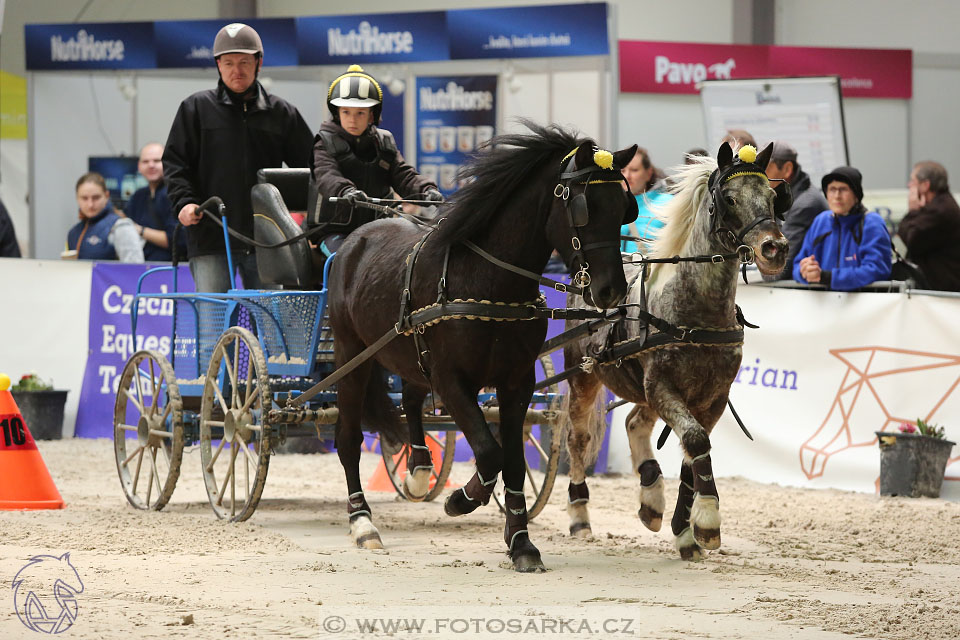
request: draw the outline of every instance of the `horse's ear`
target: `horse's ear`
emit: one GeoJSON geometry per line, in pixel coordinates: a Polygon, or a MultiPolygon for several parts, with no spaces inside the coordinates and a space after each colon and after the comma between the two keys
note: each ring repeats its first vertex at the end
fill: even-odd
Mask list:
{"type": "Polygon", "coordinates": [[[584,141],[579,145],[575,158],[576,167],[579,169],[583,169],[591,166],[594,162],[593,157],[595,152],[596,144],[594,141],[588,139],[584,141]]]}
{"type": "Polygon", "coordinates": [[[619,169],[625,168],[632,160],[636,153],[638,146],[635,143],[632,147],[618,151],[613,154],[614,158],[614,166],[619,169]]]}
{"type": "Polygon", "coordinates": [[[733,152],[732,148],[728,142],[723,142],[719,149],[717,158],[718,164],[718,168],[722,170],[732,162],[733,158],[733,152]]]}
{"type": "Polygon", "coordinates": [[[772,155],[773,149],[773,142],[771,142],[759,153],[755,161],[755,163],[763,170],[765,170],[767,166],[772,155]]]}

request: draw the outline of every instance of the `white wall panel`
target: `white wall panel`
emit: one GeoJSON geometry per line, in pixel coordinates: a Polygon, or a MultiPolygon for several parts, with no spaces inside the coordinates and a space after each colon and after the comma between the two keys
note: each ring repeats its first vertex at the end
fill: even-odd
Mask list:
{"type": "Polygon", "coordinates": [[[140,147],[149,142],[158,142],[165,144],[171,126],[181,101],[195,92],[216,87],[216,72],[210,71],[211,77],[179,77],[175,78],[140,76],[136,83],[137,90],[136,103],[136,135],[135,146],[138,153],[140,147]]]}
{"type": "Polygon", "coordinates": [[[911,102],[910,149],[910,163],[924,160],[935,160],[943,164],[951,177],[954,190],[960,186],[960,111],[960,67],[952,69],[919,68],[914,70],[914,98],[911,102]]]}
{"type": "Polygon", "coordinates": [[[713,154],[719,146],[719,141],[706,141],[699,95],[621,94],[618,106],[618,149],[637,143],[647,149],[654,164],[663,169],[683,163],[683,153],[694,147],[704,147],[713,154]]]}
{"type": "Polygon", "coordinates": [[[566,72],[558,71],[552,75],[551,111],[552,121],[571,129],[579,130],[581,134],[592,138],[602,146],[608,145],[603,134],[602,119],[602,111],[604,100],[604,94],[602,90],[602,74],[596,71],[582,71],[566,72]]]}
{"type": "Polygon", "coordinates": [[[905,185],[909,172],[909,162],[907,157],[908,141],[908,102],[903,100],[859,99],[844,99],[844,109],[850,164],[860,170],[863,175],[863,185],[865,189],[883,189],[901,187],[905,185]]]}
{"type": "Polygon", "coordinates": [[[526,128],[519,124],[517,118],[521,117],[530,119],[542,124],[550,121],[549,101],[544,98],[550,95],[550,80],[548,74],[516,74],[514,84],[511,89],[510,83],[501,76],[499,81],[501,98],[503,103],[502,110],[503,125],[501,133],[525,132],[526,128]]]}
{"type": "Polygon", "coordinates": [[[775,43],[779,45],[798,46],[889,48],[913,49],[918,52],[960,53],[960,41],[957,37],[957,27],[960,23],[960,3],[955,0],[871,0],[867,2],[859,0],[776,0],[775,43]]]}
{"type": "Polygon", "coordinates": [[[67,231],[78,220],[74,186],[77,179],[88,170],[88,156],[132,154],[136,153],[133,137],[133,104],[121,95],[115,76],[106,74],[60,73],[33,74],[29,89],[32,93],[31,135],[32,197],[31,208],[32,214],[33,258],[56,259],[64,248],[67,231]]]}

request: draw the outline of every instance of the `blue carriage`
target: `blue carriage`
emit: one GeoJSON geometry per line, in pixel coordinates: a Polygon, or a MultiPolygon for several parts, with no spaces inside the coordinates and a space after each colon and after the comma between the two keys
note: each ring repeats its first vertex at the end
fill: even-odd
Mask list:
{"type": "MultiPolygon", "coordinates": [[[[157,267],[142,274],[131,310],[133,333],[137,334],[137,311],[142,301],[153,299],[171,307],[170,358],[155,350],[140,350],[129,358],[120,376],[114,412],[115,457],[121,485],[130,504],[139,509],[160,510],[169,502],[178,480],[185,446],[199,445],[204,483],[210,504],[218,517],[241,522],[254,514],[264,487],[271,456],[289,437],[332,438],[338,416],[335,388],[321,391],[302,401],[305,392],[335,371],[333,336],[325,321],[327,294],[324,284],[333,257],[317,266],[307,240],[302,238],[280,247],[257,250],[258,266],[263,282],[284,287],[279,290],[232,290],[222,294],[177,292],[175,267],[157,267]],[[173,271],[173,292],[151,291],[161,275],[173,271]]],[[[559,465],[561,412],[559,391],[555,386],[535,395],[524,426],[527,457],[527,492],[530,518],[540,512],[549,498],[559,465]]],[[[288,210],[310,210],[316,203],[308,194],[309,175],[307,169],[261,170],[261,182],[252,191],[257,242],[273,246],[292,239],[301,232],[288,210]]],[[[453,464],[456,445],[456,426],[442,410],[425,411],[423,421],[428,437],[442,452],[440,464],[435,464],[428,501],[441,494],[453,464]]],[[[400,495],[410,446],[404,444],[398,452],[381,451],[389,477],[400,495]]],[[[478,398],[488,422],[496,425],[499,414],[491,393],[478,398]]],[[[390,374],[387,381],[396,405],[400,403],[401,379],[390,374]]],[[[546,379],[554,374],[549,356],[542,357],[541,366],[546,379]]],[[[364,425],[375,432],[376,425],[364,425]]]]}

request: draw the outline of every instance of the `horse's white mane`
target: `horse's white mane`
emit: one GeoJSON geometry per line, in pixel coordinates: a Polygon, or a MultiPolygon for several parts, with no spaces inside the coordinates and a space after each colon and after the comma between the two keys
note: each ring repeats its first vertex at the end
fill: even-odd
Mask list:
{"type": "MultiPolygon", "coordinates": [[[[651,244],[651,258],[668,258],[677,255],[688,255],[687,249],[697,217],[697,213],[707,193],[707,183],[710,175],[717,167],[716,159],[707,156],[691,157],[692,164],[671,168],[674,182],[669,192],[675,196],[663,205],[656,205],[650,208],[655,216],[665,224],[651,244]]],[[[656,264],[651,266],[650,279],[651,283],[658,288],[662,287],[674,269],[676,265],[656,264]]]]}

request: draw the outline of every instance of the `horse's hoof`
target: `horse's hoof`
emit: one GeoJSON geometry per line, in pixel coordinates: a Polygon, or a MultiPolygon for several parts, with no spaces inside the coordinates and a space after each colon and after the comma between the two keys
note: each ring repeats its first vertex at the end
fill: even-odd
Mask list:
{"type": "Polygon", "coordinates": [[[578,522],[570,525],[569,529],[571,536],[583,539],[589,539],[593,537],[591,526],[589,522],[578,522]]]}
{"type": "Polygon", "coordinates": [[[520,555],[513,559],[514,571],[521,573],[545,573],[546,569],[541,560],[539,553],[531,555],[520,555]]]}
{"type": "Polygon", "coordinates": [[[350,528],[352,536],[358,548],[369,549],[384,549],[383,544],[378,531],[367,516],[362,515],[352,520],[350,528]]]}
{"type": "Polygon", "coordinates": [[[695,540],[693,534],[692,529],[688,527],[676,537],[675,542],[676,548],[682,560],[687,561],[699,561],[703,559],[703,552],[695,540]]]}
{"type": "Polygon", "coordinates": [[[684,547],[678,548],[678,551],[682,560],[687,561],[701,561],[703,558],[703,551],[696,545],[689,547],[684,547]]]}
{"type": "Polygon", "coordinates": [[[689,521],[693,529],[693,535],[696,541],[702,548],[714,550],[720,547],[720,530],[721,522],[718,497],[712,496],[707,496],[696,494],[691,509],[689,521]]]}
{"type": "Polygon", "coordinates": [[[378,533],[369,533],[356,539],[356,543],[359,548],[374,550],[384,549],[382,541],[378,533]]]}
{"type": "Polygon", "coordinates": [[[450,494],[446,500],[444,506],[445,513],[449,516],[454,517],[471,513],[480,505],[480,503],[469,500],[461,489],[450,494]]]}
{"type": "Polygon", "coordinates": [[[405,498],[413,502],[420,502],[424,500],[429,492],[429,481],[431,473],[429,470],[422,470],[407,475],[404,479],[402,487],[402,491],[405,498]]]}
{"type": "Polygon", "coordinates": [[[693,524],[693,532],[694,538],[699,545],[705,549],[712,550],[718,549],[721,545],[720,529],[702,528],[693,524]]]}
{"type": "Polygon", "coordinates": [[[643,525],[648,529],[655,532],[660,531],[662,524],[662,512],[658,513],[647,505],[642,505],[638,512],[638,515],[643,525]]]}

